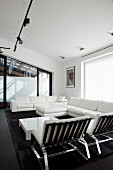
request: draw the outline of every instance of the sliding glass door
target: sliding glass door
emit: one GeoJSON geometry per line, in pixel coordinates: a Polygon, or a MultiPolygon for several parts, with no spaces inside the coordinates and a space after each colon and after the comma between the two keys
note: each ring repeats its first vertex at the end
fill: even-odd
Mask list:
{"type": "Polygon", "coordinates": [[[15,59],[1,55],[0,56],[0,108],[3,108],[7,106],[11,100],[15,100],[16,97],[21,96],[48,96],[52,95],[52,73],[38,68],[15,59]]]}

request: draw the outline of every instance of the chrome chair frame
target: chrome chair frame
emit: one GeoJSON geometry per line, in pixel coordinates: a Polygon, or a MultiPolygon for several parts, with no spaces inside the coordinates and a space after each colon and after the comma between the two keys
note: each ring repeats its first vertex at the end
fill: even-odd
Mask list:
{"type": "MultiPolygon", "coordinates": [[[[43,135],[43,141],[41,146],[40,144],[40,147],[43,153],[44,160],[45,166],[45,170],[49,170],[48,159],[48,157],[52,157],[57,155],[66,153],[71,152],[76,150],[77,151],[86,159],[90,158],[90,155],[87,142],[83,139],[84,135],[85,134],[91,119],[90,116],[84,116],[83,115],[84,119],[76,120],[75,118],[69,120],[72,120],[70,121],[68,120],[70,119],[64,121],[60,121],[56,123],[46,123],[49,121],[46,121],[43,135]],[[65,145],[68,144],[71,148],[67,150],[54,153],[55,154],[48,154],[46,150],[48,147],[52,147],[62,145],[62,146],[65,145]],[[86,150],[87,156],[87,157],[74,145],[71,142],[73,141],[77,141],[83,144],[84,144],[86,150]]],[[[31,147],[37,158],[39,159],[41,158],[36,149],[33,143],[34,139],[34,137],[36,142],[36,140],[35,136],[33,134],[32,136],[32,145],[31,147]]],[[[40,163],[41,165],[41,162],[40,163]]]]}
{"type": "MultiPolygon", "coordinates": [[[[90,137],[93,138],[96,144],[97,149],[99,156],[102,152],[100,146],[100,144],[105,142],[112,141],[113,141],[113,138],[108,135],[110,134],[108,133],[113,132],[113,114],[112,112],[110,116],[110,114],[106,115],[108,114],[103,115],[102,113],[102,116],[100,115],[93,131],[92,134],[89,134],[90,137]],[[101,136],[105,137],[105,139],[99,140],[98,137],[101,136]]],[[[91,144],[87,145],[89,146],[93,145],[91,144]]]]}

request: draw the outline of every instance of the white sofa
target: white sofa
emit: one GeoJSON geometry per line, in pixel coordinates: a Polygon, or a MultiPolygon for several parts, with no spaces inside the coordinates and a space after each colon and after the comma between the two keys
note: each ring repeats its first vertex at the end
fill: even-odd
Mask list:
{"type": "Polygon", "coordinates": [[[13,112],[25,111],[36,110],[36,106],[38,105],[42,105],[43,103],[43,105],[48,104],[59,103],[59,104],[63,102],[67,102],[67,99],[65,99],[65,96],[29,96],[27,97],[16,97],[16,99],[15,100],[11,100],[10,103],[10,110],[13,112]]]}

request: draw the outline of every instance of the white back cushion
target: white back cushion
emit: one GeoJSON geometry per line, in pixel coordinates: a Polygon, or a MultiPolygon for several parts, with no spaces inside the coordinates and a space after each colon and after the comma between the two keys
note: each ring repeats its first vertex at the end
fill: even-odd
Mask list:
{"type": "Polygon", "coordinates": [[[95,100],[81,99],[80,106],[78,106],[89,110],[95,110],[93,111],[97,110],[97,108],[99,103],[100,102],[95,100]]]}
{"type": "Polygon", "coordinates": [[[70,97],[68,103],[68,105],[77,106],[79,106],[81,101],[81,99],[79,98],[74,97],[70,97]]]}
{"type": "Polygon", "coordinates": [[[97,111],[102,112],[113,112],[113,102],[100,101],[99,104],[97,111]]]}
{"type": "Polygon", "coordinates": [[[16,102],[19,103],[30,103],[30,98],[28,97],[16,97],[16,102]]]}
{"type": "Polygon", "coordinates": [[[30,99],[31,103],[37,103],[42,102],[46,102],[46,97],[44,96],[30,96],[30,99]]]}
{"type": "Polygon", "coordinates": [[[55,102],[57,100],[57,96],[46,96],[46,101],[49,102],[55,102]]]}

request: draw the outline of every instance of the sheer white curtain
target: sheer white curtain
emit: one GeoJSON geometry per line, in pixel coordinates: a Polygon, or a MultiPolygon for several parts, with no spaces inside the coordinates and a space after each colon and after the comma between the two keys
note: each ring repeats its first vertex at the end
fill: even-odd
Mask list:
{"type": "Polygon", "coordinates": [[[101,57],[88,61],[84,63],[84,96],[85,98],[94,99],[102,100],[113,101],[113,54],[111,55],[107,55],[103,57],[101,57]]]}

